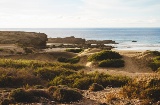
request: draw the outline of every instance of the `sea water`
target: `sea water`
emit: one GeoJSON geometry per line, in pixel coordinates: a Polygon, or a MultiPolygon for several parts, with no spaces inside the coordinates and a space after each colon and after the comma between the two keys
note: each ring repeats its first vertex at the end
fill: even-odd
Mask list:
{"type": "Polygon", "coordinates": [[[111,45],[117,48],[115,49],[124,50],[155,50],[160,51],[160,28],[1,28],[0,31],[18,31],[35,32],[39,32],[47,34],[48,38],[53,37],[51,38],[61,37],[65,37],[74,36],[80,38],[84,38],[87,40],[113,40],[120,44],[113,44],[111,45]],[[137,42],[132,42],[132,41],[136,41],[137,42]]]}

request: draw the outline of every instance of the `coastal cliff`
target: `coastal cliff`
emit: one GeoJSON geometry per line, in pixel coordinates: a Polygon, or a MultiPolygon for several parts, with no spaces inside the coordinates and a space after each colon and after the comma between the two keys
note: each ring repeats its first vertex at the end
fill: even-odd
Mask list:
{"type": "Polygon", "coordinates": [[[28,47],[41,48],[45,48],[46,46],[46,42],[48,39],[47,40],[47,35],[43,33],[28,32],[16,31],[0,31],[0,44],[18,44],[28,47]]]}

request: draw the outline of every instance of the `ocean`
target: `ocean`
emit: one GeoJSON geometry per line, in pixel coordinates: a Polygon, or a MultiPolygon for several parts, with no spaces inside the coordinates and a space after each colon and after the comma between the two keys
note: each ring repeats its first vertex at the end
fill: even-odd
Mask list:
{"type": "Polygon", "coordinates": [[[0,31],[20,31],[35,32],[39,32],[44,33],[48,35],[48,38],[52,37],[56,38],[57,37],[63,37],[74,36],[80,38],[84,38],[87,40],[113,40],[120,44],[112,44],[112,46],[117,47],[114,49],[123,50],[155,50],[160,51],[160,28],[1,28],[0,31]],[[133,41],[138,41],[136,42],[131,42],[133,41]]]}

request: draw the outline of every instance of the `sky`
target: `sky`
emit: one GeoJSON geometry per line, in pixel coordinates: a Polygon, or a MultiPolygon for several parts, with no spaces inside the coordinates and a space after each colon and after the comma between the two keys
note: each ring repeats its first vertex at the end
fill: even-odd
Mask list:
{"type": "Polygon", "coordinates": [[[0,28],[98,28],[119,27],[160,27],[160,0],[0,0],[0,28]]]}

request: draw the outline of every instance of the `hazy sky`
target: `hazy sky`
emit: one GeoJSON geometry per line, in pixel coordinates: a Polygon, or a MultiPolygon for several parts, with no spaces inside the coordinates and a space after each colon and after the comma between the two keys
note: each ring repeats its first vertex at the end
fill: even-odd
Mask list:
{"type": "Polygon", "coordinates": [[[160,0],[0,0],[0,28],[79,28],[94,27],[98,28],[105,27],[160,27],[160,0]]]}

